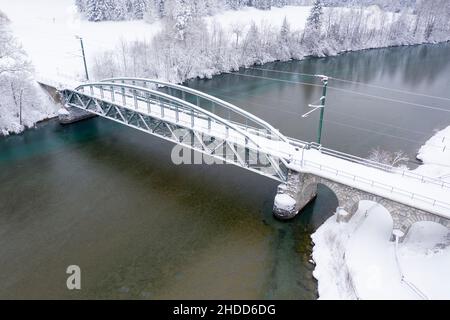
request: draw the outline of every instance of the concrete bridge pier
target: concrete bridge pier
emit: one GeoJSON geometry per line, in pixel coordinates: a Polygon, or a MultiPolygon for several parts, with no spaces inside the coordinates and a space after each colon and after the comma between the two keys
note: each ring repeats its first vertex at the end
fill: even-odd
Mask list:
{"type": "Polygon", "coordinates": [[[307,204],[315,198],[317,194],[317,184],[308,184],[307,188],[304,187],[308,182],[305,174],[290,170],[289,169],[287,183],[278,185],[277,194],[274,201],[273,213],[276,218],[283,220],[291,219],[297,215],[300,210],[304,208],[307,204]]]}
{"type": "Polygon", "coordinates": [[[92,113],[75,107],[65,106],[58,110],[58,118],[60,123],[63,124],[68,124],[76,122],[96,116],[96,115],[92,113]]]}
{"type": "Polygon", "coordinates": [[[393,227],[391,240],[402,242],[412,225],[417,222],[422,221],[429,221],[437,223],[450,228],[450,219],[439,216],[407,205],[402,203],[373,194],[309,173],[305,173],[289,171],[287,182],[278,186],[277,194],[274,201],[273,213],[276,218],[284,220],[293,218],[312,200],[317,196],[317,186],[319,183],[325,185],[333,191],[337,198],[338,202],[338,206],[335,213],[336,220],[343,223],[348,222],[351,218],[358,210],[360,201],[367,200],[371,201],[385,208],[392,217],[393,227]]]}

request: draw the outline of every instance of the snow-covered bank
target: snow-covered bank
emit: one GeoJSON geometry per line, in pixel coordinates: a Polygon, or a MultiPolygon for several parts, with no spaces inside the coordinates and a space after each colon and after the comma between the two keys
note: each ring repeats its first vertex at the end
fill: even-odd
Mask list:
{"type": "Polygon", "coordinates": [[[30,78],[30,84],[32,93],[32,99],[25,99],[22,108],[21,120],[19,112],[13,103],[7,105],[9,98],[11,97],[5,96],[2,97],[3,103],[3,107],[0,111],[0,136],[12,134],[17,134],[28,128],[34,127],[36,123],[57,116],[58,107],[42,88],[34,81],[30,78]]]}
{"type": "Polygon", "coordinates": [[[0,10],[0,135],[7,135],[11,133],[19,133],[28,127],[32,127],[38,121],[52,117],[56,114],[56,106],[45,92],[39,86],[33,78],[33,69],[26,54],[10,29],[8,19],[0,10]]]}
{"type": "Polygon", "coordinates": [[[187,41],[187,50],[177,50],[176,43],[168,42],[166,38],[174,35],[165,34],[161,22],[147,23],[141,21],[91,22],[82,19],[75,9],[74,0],[46,0],[38,1],[18,0],[14,1],[0,0],[0,7],[12,20],[11,26],[29,54],[38,73],[48,78],[84,79],[84,72],[79,40],[75,36],[83,36],[91,78],[115,75],[134,75],[157,78],[174,82],[180,82],[197,76],[206,77],[243,66],[277,60],[300,59],[308,55],[335,55],[341,52],[398,45],[402,45],[449,40],[450,34],[445,37],[441,35],[433,37],[427,41],[421,36],[404,36],[405,23],[413,23],[414,15],[402,15],[380,10],[377,6],[358,8],[325,8],[323,18],[323,38],[311,48],[309,43],[303,43],[303,32],[311,6],[289,6],[264,10],[246,7],[241,10],[229,10],[204,18],[205,28],[200,24],[188,32],[192,38],[187,41]],[[150,44],[158,36],[157,44],[150,44]],[[283,26],[285,16],[287,25],[283,26]]]}
{"type": "MultiPolygon", "coordinates": [[[[418,222],[412,226],[403,242],[399,244],[396,251],[395,243],[389,241],[392,233],[392,219],[386,209],[375,203],[368,201],[361,201],[358,211],[348,223],[338,223],[333,215],[312,236],[314,244],[313,257],[316,264],[314,275],[318,282],[320,299],[450,299],[450,229],[432,222],[418,222]]],[[[415,172],[450,181],[450,158],[444,146],[450,142],[450,126],[438,132],[420,149],[418,156],[424,162],[415,172]]]]}
{"type": "Polygon", "coordinates": [[[450,125],[448,127],[438,132],[429,139],[420,149],[417,155],[417,158],[422,161],[423,165],[419,166],[415,171],[418,173],[449,181],[450,181],[450,125]]]}

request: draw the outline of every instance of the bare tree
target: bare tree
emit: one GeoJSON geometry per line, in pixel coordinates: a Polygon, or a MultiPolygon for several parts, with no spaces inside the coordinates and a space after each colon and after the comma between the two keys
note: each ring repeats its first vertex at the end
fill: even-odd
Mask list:
{"type": "Polygon", "coordinates": [[[371,150],[370,154],[369,155],[369,160],[370,160],[384,164],[394,167],[398,167],[404,165],[409,161],[409,157],[402,151],[401,150],[393,152],[389,152],[378,147],[376,148],[371,150]]]}
{"type": "Polygon", "coordinates": [[[236,36],[235,47],[237,50],[239,43],[239,39],[243,32],[244,27],[243,26],[243,25],[238,23],[234,23],[231,27],[231,32],[236,36]]]}

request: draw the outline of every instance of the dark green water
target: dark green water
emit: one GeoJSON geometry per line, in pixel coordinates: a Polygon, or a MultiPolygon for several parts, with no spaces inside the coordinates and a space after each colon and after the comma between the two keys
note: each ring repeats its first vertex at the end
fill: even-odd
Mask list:
{"type": "MultiPolygon", "coordinates": [[[[20,135],[0,139],[0,298],[264,298],[313,299],[317,297],[317,286],[312,277],[313,266],[309,262],[312,247],[309,235],[328,217],[337,205],[334,195],[327,188],[320,188],[318,198],[291,222],[280,222],[274,219],[271,212],[276,183],[231,165],[175,166],[170,161],[171,144],[148,135],[106,120],[95,118],[65,127],[51,121],[20,135]],[[69,292],[66,287],[66,267],[73,264],[80,265],[82,272],[82,290],[69,292]]],[[[339,94],[330,90],[326,119],[370,130],[353,129],[330,122],[325,124],[324,145],[363,156],[373,147],[380,145],[387,149],[401,148],[410,154],[435,130],[450,123],[448,113],[392,105],[339,94]],[[401,136],[415,142],[380,135],[376,132],[401,136]],[[416,131],[416,135],[411,131],[396,129],[386,123],[416,131]],[[351,114],[353,118],[335,112],[351,114]]],[[[276,63],[266,66],[281,70],[324,73],[340,77],[450,98],[449,87],[449,45],[440,45],[368,51],[323,59],[310,59],[300,62],[276,63]]],[[[231,75],[222,75],[210,80],[192,80],[188,85],[219,96],[262,117],[289,135],[306,140],[314,140],[317,117],[304,119],[293,115],[307,111],[305,105],[320,96],[320,89],[231,75]]],[[[423,97],[408,97],[401,99],[442,106],[449,101],[428,101],[423,97]]],[[[341,88],[362,89],[346,84],[340,84],[341,88]]],[[[288,79],[298,79],[287,74],[278,76],[288,79]]],[[[390,97],[400,98],[398,94],[388,93],[390,97]]]]}

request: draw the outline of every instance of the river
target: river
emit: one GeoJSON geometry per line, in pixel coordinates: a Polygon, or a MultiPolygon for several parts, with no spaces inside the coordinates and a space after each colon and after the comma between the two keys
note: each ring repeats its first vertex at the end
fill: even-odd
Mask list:
{"type": "MultiPolygon", "coordinates": [[[[317,284],[312,275],[314,266],[310,261],[312,246],[310,236],[332,213],[338,203],[331,191],[320,185],[317,199],[291,221],[281,222],[274,219],[271,212],[277,184],[273,181],[230,165],[173,165],[170,160],[172,144],[104,119],[95,118],[61,127],[54,119],[20,135],[0,138],[0,298],[133,298],[150,299],[171,298],[317,299],[317,284]],[[74,264],[80,266],[82,274],[82,289],[69,291],[66,287],[66,267],[74,264]]],[[[324,146],[366,157],[371,149],[377,147],[392,151],[401,149],[413,159],[418,148],[437,129],[441,129],[450,123],[449,101],[331,80],[328,86],[427,106],[408,105],[330,89],[327,95],[323,140],[324,146]]],[[[442,44],[372,50],[345,54],[335,57],[266,64],[264,68],[293,72],[320,74],[429,95],[450,98],[450,44],[442,44]]],[[[223,73],[210,80],[191,80],[187,85],[227,100],[263,118],[287,135],[309,141],[316,140],[318,113],[304,119],[300,115],[310,110],[307,105],[320,97],[322,88],[223,73]]],[[[292,73],[274,73],[252,69],[240,72],[254,75],[296,81],[311,81],[292,73]]]]}

